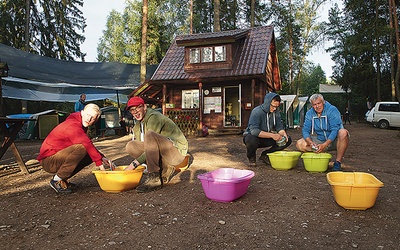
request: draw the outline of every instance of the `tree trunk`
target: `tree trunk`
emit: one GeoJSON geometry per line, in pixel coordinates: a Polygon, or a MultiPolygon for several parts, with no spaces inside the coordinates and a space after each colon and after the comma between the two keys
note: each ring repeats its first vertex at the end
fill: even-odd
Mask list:
{"type": "Polygon", "coordinates": [[[394,98],[398,97],[397,98],[397,100],[400,100],[399,86],[400,68],[400,43],[398,23],[397,13],[396,9],[396,5],[394,0],[390,0],[392,1],[392,9],[393,19],[395,34],[396,41],[397,61],[397,65],[395,81],[395,93],[396,91],[394,98]]]}
{"type": "MultiPolygon", "coordinates": [[[[294,76],[293,67],[293,36],[292,23],[290,23],[289,26],[289,48],[289,79],[290,93],[293,93],[294,89],[293,88],[293,80],[294,76]]],[[[289,15],[291,18],[292,14],[292,8],[291,1],[289,0],[289,15]]]]}
{"type": "Polygon", "coordinates": [[[141,49],[141,59],[140,78],[140,82],[142,85],[145,81],[146,77],[146,66],[147,60],[146,62],[147,52],[147,32],[148,12],[148,0],[143,0],[142,22],[142,30],[141,49]]]}
{"type": "MultiPolygon", "coordinates": [[[[390,43],[390,51],[391,69],[391,82],[392,96],[395,96],[395,60],[394,53],[393,34],[393,30],[392,32],[391,30],[389,39],[390,43]]],[[[394,30],[393,17],[393,5],[392,0],[389,0],[389,20],[390,28],[394,30]]]]}
{"type": "Polygon", "coordinates": [[[255,26],[255,0],[251,0],[250,16],[250,26],[253,27],[255,26]]]}
{"type": "Polygon", "coordinates": [[[375,47],[376,63],[377,77],[376,81],[377,87],[377,95],[379,98],[380,100],[381,92],[381,79],[380,56],[381,52],[380,51],[380,33],[377,27],[378,26],[379,10],[379,6],[378,1],[375,1],[376,5],[375,25],[375,42],[376,46],[375,47]]]}
{"type": "Polygon", "coordinates": [[[190,0],[190,34],[193,34],[193,0],[190,0]]]}
{"type": "Polygon", "coordinates": [[[220,22],[220,0],[214,0],[214,32],[218,32],[221,31],[220,22]]]}
{"type": "Polygon", "coordinates": [[[26,8],[25,27],[24,35],[25,43],[25,51],[29,52],[30,47],[29,44],[30,37],[29,35],[29,31],[30,13],[30,0],[26,0],[26,8]]]}

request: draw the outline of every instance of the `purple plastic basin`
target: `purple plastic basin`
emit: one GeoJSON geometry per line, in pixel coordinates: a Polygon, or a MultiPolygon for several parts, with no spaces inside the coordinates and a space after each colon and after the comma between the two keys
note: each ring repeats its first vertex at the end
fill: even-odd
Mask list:
{"type": "Polygon", "coordinates": [[[254,176],[254,172],[250,170],[243,170],[231,168],[222,168],[206,173],[198,175],[198,179],[201,181],[203,189],[207,198],[219,202],[230,202],[237,199],[242,196],[246,193],[251,180],[254,176]]]}

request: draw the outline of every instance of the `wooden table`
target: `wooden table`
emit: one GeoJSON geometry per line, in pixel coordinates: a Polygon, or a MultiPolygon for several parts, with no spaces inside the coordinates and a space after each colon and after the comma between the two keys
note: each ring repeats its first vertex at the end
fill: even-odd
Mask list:
{"type": "Polygon", "coordinates": [[[4,141],[1,143],[0,152],[0,159],[3,157],[8,148],[12,148],[11,149],[20,168],[23,173],[30,174],[14,142],[16,138],[18,133],[26,121],[34,121],[35,119],[18,118],[14,118],[0,117],[0,129],[4,137],[4,141]]]}

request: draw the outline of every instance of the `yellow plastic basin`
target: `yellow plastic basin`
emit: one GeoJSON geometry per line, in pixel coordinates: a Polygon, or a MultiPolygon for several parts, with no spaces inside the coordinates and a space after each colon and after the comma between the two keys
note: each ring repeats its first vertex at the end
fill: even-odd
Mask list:
{"type": "Polygon", "coordinates": [[[377,197],[380,189],[384,184],[373,175],[368,173],[358,172],[331,172],[327,174],[327,180],[331,187],[336,203],[346,209],[357,210],[365,210],[374,206],[377,197]]]}
{"type": "Polygon", "coordinates": [[[277,152],[269,153],[267,154],[269,158],[272,168],[276,169],[277,170],[287,170],[291,169],[296,166],[299,158],[301,154],[301,152],[297,151],[275,151],[277,152]]]}
{"type": "Polygon", "coordinates": [[[135,170],[131,170],[123,171],[128,166],[121,166],[112,171],[108,171],[110,170],[105,171],[97,170],[92,171],[96,178],[98,182],[100,187],[103,191],[112,193],[116,193],[133,189],[138,186],[145,168],[144,166],[138,166],[135,170]]]}
{"type": "Polygon", "coordinates": [[[324,172],[328,169],[328,165],[330,160],[332,157],[332,155],[328,153],[318,153],[306,152],[308,153],[303,153],[301,157],[303,160],[304,165],[305,169],[309,172],[324,172]]]}

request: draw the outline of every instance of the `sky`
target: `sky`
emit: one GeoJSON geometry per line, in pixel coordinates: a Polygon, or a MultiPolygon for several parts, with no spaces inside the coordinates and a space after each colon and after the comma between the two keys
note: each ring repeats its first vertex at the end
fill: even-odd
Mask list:
{"type": "MultiPolygon", "coordinates": [[[[121,13],[123,12],[125,4],[125,0],[84,0],[83,15],[86,19],[87,25],[84,36],[87,38],[81,47],[82,52],[87,54],[85,60],[87,62],[96,62],[97,52],[97,44],[105,29],[106,21],[108,15],[113,9],[121,13]]],[[[332,74],[332,67],[334,63],[330,58],[329,54],[325,53],[325,48],[320,48],[313,51],[313,52],[307,59],[314,62],[315,65],[319,64],[325,72],[327,78],[330,78],[332,74]]],[[[332,5],[332,3],[328,3],[321,11],[321,20],[327,21],[328,11],[332,5]]],[[[338,0],[334,0],[333,2],[339,2],[338,0]]],[[[327,48],[329,43],[324,46],[327,48]]]]}

